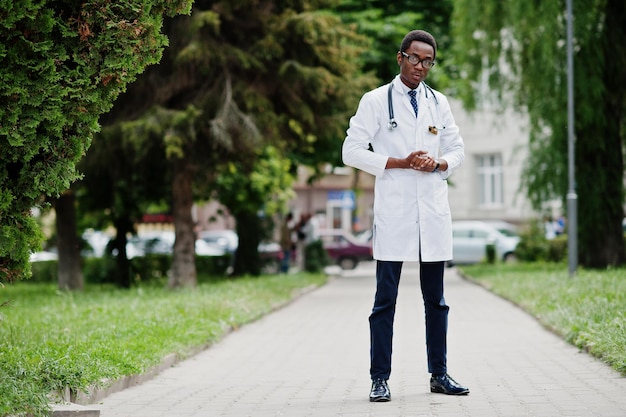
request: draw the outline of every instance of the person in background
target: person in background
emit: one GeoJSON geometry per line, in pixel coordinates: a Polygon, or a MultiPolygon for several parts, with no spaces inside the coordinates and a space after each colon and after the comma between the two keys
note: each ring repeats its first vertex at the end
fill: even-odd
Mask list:
{"type": "Polygon", "coordinates": [[[545,237],[547,240],[551,240],[555,238],[557,235],[558,223],[553,219],[551,215],[546,215],[544,218],[544,227],[545,237]]]}
{"type": "Polygon", "coordinates": [[[388,382],[391,370],[393,326],[397,296],[403,261],[420,262],[419,276],[425,309],[426,333],[426,348],[431,392],[455,395],[469,394],[469,389],[450,378],[447,368],[447,342],[448,308],[444,298],[444,273],[445,261],[452,259],[452,228],[447,179],[464,161],[464,143],[445,96],[427,86],[424,81],[435,62],[437,49],[434,37],[423,30],[414,30],[405,36],[396,55],[399,73],[391,82],[364,94],[354,115],[351,119],[342,148],[342,157],[345,164],[375,175],[373,238],[373,255],[376,262],[376,289],[373,308],[369,317],[370,329],[370,374],[372,382],[369,398],[371,402],[384,402],[392,399],[388,382]]]}
{"type": "Polygon", "coordinates": [[[294,244],[292,236],[294,230],[293,219],[293,215],[290,211],[285,217],[281,225],[280,236],[280,244],[283,256],[281,261],[280,272],[285,273],[289,271],[294,244]]]}
{"type": "Polygon", "coordinates": [[[556,235],[559,236],[565,233],[566,231],[566,223],[565,218],[562,214],[557,218],[556,223],[556,235]]]}

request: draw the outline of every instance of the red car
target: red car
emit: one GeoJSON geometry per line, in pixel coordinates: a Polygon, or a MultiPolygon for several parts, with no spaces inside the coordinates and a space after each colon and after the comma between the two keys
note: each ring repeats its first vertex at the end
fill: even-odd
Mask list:
{"type": "Polygon", "coordinates": [[[350,233],[340,229],[328,229],[318,231],[319,238],[322,242],[324,248],[332,260],[343,269],[354,269],[360,261],[367,261],[372,260],[372,250],[371,241],[364,242],[357,239],[350,233]]]}

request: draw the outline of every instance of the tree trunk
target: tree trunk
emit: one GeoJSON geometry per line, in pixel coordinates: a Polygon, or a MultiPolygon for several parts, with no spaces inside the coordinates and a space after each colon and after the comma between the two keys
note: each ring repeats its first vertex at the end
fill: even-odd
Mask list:
{"type": "Polygon", "coordinates": [[[126,216],[114,218],[113,222],[116,230],[116,235],[114,239],[112,248],[116,254],[116,281],[119,286],[123,288],[130,288],[131,284],[131,265],[126,253],[127,234],[133,232],[133,221],[126,216]]]}
{"type": "Polygon", "coordinates": [[[261,273],[261,263],[258,251],[259,237],[261,233],[260,227],[260,222],[256,213],[239,212],[235,214],[237,233],[239,237],[239,243],[236,254],[233,273],[234,277],[248,274],[254,276],[259,276],[261,273]]]}
{"type": "Polygon", "coordinates": [[[56,219],[56,225],[58,240],[58,287],[62,290],[82,290],[84,286],[84,281],[81,266],[80,243],[76,233],[76,223],[75,196],[72,190],[68,190],[59,197],[55,203],[56,219]]]}
{"type": "Polygon", "coordinates": [[[621,141],[618,132],[611,131],[611,127],[599,128],[587,130],[578,134],[588,134],[589,140],[579,141],[581,150],[576,152],[580,160],[589,160],[589,164],[577,164],[577,179],[579,239],[579,258],[581,265],[591,268],[604,268],[623,264],[625,256],[624,239],[622,228],[623,211],[622,204],[623,198],[618,196],[623,195],[623,182],[614,176],[618,172],[623,172],[621,153],[613,150],[621,148],[621,141]]]}
{"type": "MultiPolygon", "coordinates": [[[[626,11],[624,0],[610,0],[605,4],[606,27],[602,45],[603,54],[606,58],[603,65],[603,75],[604,85],[611,87],[596,93],[595,101],[603,110],[599,113],[605,116],[597,118],[583,131],[577,131],[577,190],[579,205],[579,258],[582,265],[593,268],[622,265],[626,260],[624,237],[622,228],[624,193],[624,181],[623,141],[620,121],[624,120],[624,108],[626,101],[626,87],[623,76],[626,52],[626,46],[623,41],[626,37],[626,29],[622,21],[626,11]]],[[[593,49],[599,47],[592,44],[593,49]]]]}
{"type": "Polygon", "coordinates": [[[193,198],[192,187],[193,175],[187,160],[184,158],[174,163],[174,174],[172,192],[173,217],[176,235],[173,253],[172,267],[168,285],[170,289],[181,287],[195,287],[197,284],[197,277],[195,261],[195,242],[196,238],[191,210],[192,210],[193,198]]]}

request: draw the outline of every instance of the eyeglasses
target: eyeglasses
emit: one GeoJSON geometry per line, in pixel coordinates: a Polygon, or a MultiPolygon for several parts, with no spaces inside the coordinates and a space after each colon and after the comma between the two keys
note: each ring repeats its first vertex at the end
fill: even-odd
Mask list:
{"type": "Polygon", "coordinates": [[[436,63],[432,60],[428,59],[420,60],[419,57],[418,57],[414,55],[410,55],[402,51],[402,55],[407,58],[408,62],[413,65],[417,65],[417,64],[421,63],[423,67],[428,69],[433,67],[436,63]]]}

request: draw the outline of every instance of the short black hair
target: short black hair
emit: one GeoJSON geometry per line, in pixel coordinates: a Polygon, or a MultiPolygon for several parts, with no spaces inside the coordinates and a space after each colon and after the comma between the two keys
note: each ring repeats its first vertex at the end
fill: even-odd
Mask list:
{"type": "Polygon", "coordinates": [[[435,38],[429,33],[423,30],[413,30],[405,35],[402,41],[400,48],[400,52],[403,52],[410,47],[411,43],[415,41],[418,41],[426,43],[432,46],[434,51],[434,57],[436,57],[437,48],[435,38]]]}

